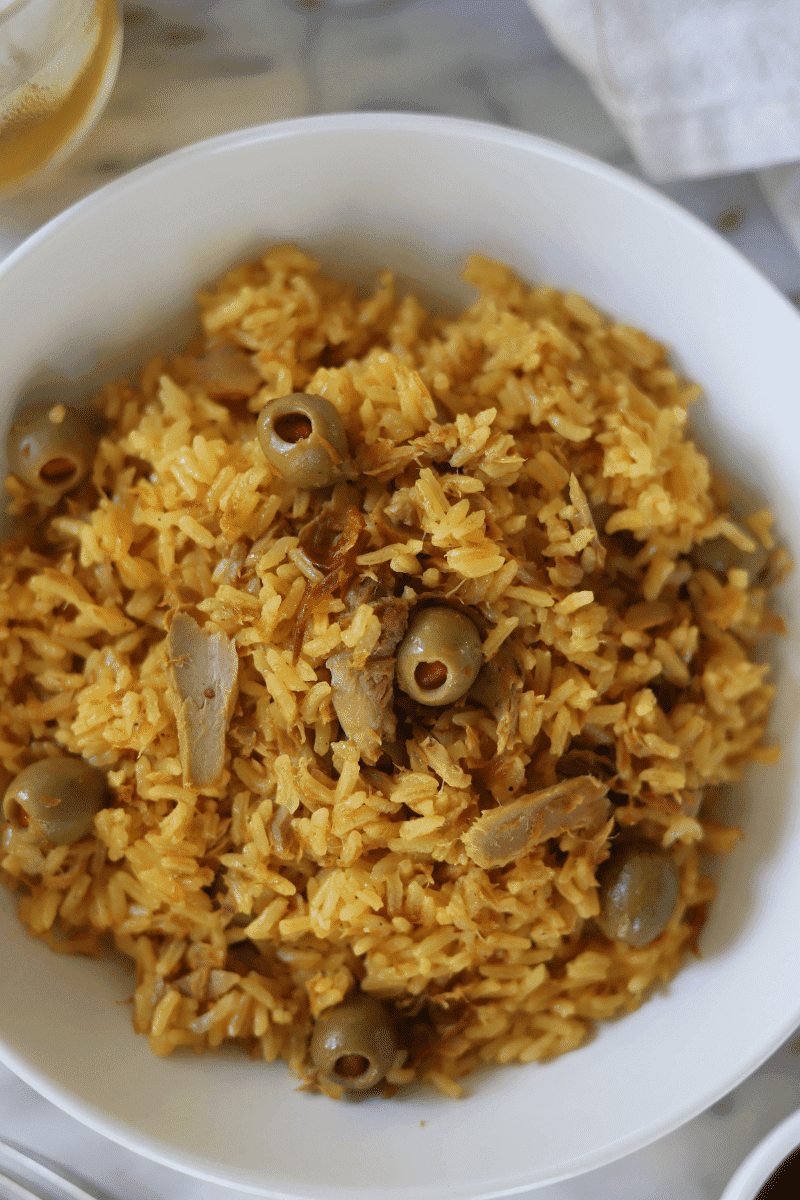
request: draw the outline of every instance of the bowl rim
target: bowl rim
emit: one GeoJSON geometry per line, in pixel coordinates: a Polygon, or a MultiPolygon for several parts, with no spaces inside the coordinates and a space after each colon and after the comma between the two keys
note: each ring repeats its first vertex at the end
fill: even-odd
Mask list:
{"type": "Polygon", "coordinates": [[[94,190],[48,220],[0,261],[0,280],[33,248],[87,211],[112,201],[116,196],[146,183],[160,174],[168,173],[181,162],[221,153],[251,144],[323,132],[350,132],[382,130],[387,133],[446,133],[463,139],[486,138],[497,144],[535,150],[555,161],[579,166],[588,174],[603,178],[669,212],[672,218],[682,222],[717,246],[724,245],[732,255],[759,277],[794,316],[798,315],[795,307],[759,266],[706,222],[652,184],[588,153],[551,138],[492,121],[433,113],[418,113],[402,110],[367,110],[300,116],[246,126],[191,143],[155,157],[94,190]]]}
{"type": "MultiPolygon", "coordinates": [[[[208,158],[250,145],[323,133],[364,133],[444,135],[472,142],[481,141],[528,151],[608,182],[669,215],[670,220],[688,228],[719,249],[723,247],[782,304],[800,330],[800,314],[778,288],[747,257],[705,222],[651,185],[588,154],[547,138],[491,122],[433,114],[381,111],[314,115],[252,125],[196,142],[151,160],[87,195],[41,226],[0,262],[0,287],[30,253],[87,215],[179,168],[182,163],[208,158]]],[[[261,1196],[301,1196],[283,1188],[278,1191],[227,1176],[190,1156],[187,1151],[172,1149],[86,1103],[7,1046],[0,1035],[0,1060],[34,1089],[87,1126],[143,1156],[191,1176],[261,1196]]],[[[797,1011],[784,1021],[767,1042],[751,1049],[746,1061],[722,1081],[718,1080],[699,1098],[646,1129],[609,1146],[591,1162],[578,1161],[548,1178],[471,1194],[484,1197],[507,1195],[571,1178],[633,1153],[688,1122],[754,1072],[793,1032],[800,1017],[800,1000],[797,1011]]],[[[435,1190],[414,1188],[414,1195],[435,1200],[435,1190]]],[[[386,1195],[400,1195],[393,1187],[386,1195]]]]}

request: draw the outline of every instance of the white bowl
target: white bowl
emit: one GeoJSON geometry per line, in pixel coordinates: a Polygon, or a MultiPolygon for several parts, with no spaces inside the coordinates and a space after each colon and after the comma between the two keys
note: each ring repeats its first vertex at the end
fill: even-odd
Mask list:
{"type": "MultiPolygon", "coordinates": [[[[800,1147],[800,1109],[788,1116],[760,1142],[754,1148],[734,1174],[725,1189],[720,1200],[755,1200],[760,1190],[773,1173],[794,1150],[800,1147]]],[[[783,1195],[788,1194],[788,1189],[784,1188],[783,1195]]]]}
{"type": "MultiPolygon", "coordinates": [[[[57,399],[76,395],[185,335],[195,287],[269,244],[292,239],[320,254],[328,268],[366,283],[379,265],[392,265],[436,301],[457,304],[470,295],[457,274],[472,249],[511,264],[526,277],[574,290],[671,344],[679,366],[708,389],[694,424],[717,463],[775,508],[783,541],[800,554],[800,397],[797,370],[800,318],[785,299],[717,235],[660,195],[603,164],[523,133],[465,121],[394,114],[316,117],[256,128],[211,140],[146,166],[79,203],[31,238],[0,268],[0,303],[6,411],[23,393],[45,389],[57,399]]],[[[782,766],[755,770],[743,791],[745,840],[720,870],[720,893],[702,938],[702,955],[635,1014],[602,1027],[586,1047],[545,1065],[501,1068],[469,1081],[468,1097],[457,1103],[422,1090],[400,1099],[349,1105],[299,1092],[281,1064],[270,1068],[235,1053],[159,1060],[130,1029],[129,978],[113,964],[55,956],[20,930],[7,896],[0,917],[4,969],[0,974],[0,1056],[35,1088],[87,1124],[146,1156],[196,1175],[271,1197],[363,1200],[379,1191],[388,1200],[463,1200],[509,1193],[578,1174],[642,1147],[700,1112],[753,1071],[800,1022],[800,957],[794,952],[800,853],[800,808],[798,804],[798,584],[783,589],[789,632],[780,650],[780,692],[773,729],[783,748],[782,766]]]]}

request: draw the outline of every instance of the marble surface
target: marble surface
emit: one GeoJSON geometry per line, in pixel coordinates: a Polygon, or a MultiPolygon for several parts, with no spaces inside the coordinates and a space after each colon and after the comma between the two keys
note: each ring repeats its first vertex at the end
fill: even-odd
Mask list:
{"type": "MultiPolygon", "coordinates": [[[[78,153],[60,172],[23,196],[0,203],[0,258],[66,206],[139,164],[198,139],[246,125],[317,112],[393,109],[454,114],[506,124],[565,142],[638,174],[628,149],[579,74],[563,60],[523,0],[154,0],[150,3],[126,3],[124,52],[119,78],[106,112],[78,153]]],[[[701,1116],[644,1150],[584,1176],[529,1193],[542,1200],[716,1200],[730,1177],[754,1144],[800,1103],[800,1037],[795,1036],[752,1076],[701,1116]]],[[[0,1065],[0,1136],[32,1148],[121,1200],[232,1200],[240,1193],[182,1175],[145,1160],[76,1123],[0,1065]]],[[[772,212],[757,177],[748,174],[672,185],[661,189],[720,231],[796,303],[800,304],[800,252],[772,212]]],[[[1,1200],[14,1194],[0,1181],[1,1200]]]]}

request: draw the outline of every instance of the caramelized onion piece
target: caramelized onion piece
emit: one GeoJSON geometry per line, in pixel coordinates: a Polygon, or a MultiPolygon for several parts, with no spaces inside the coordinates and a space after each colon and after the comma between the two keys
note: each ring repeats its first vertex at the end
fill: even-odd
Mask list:
{"type": "Polygon", "coordinates": [[[537,792],[525,795],[510,803],[488,811],[474,822],[463,840],[468,856],[480,867],[487,869],[504,865],[531,851],[535,846],[570,829],[586,828],[596,831],[607,818],[610,803],[606,800],[607,785],[588,775],[565,781],[537,792]]]}
{"type": "Polygon", "coordinates": [[[356,560],[369,539],[364,516],[352,505],[343,515],[328,513],[308,524],[312,533],[301,532],[300,543],[315,565],[325,572],[323,578],[313,585],[308,583],[297,611],[293,649],[294,662],[298,659],[307,622],[313,611],[329,597],[349,583],[356,569],[356,560]]]}
{"type": "Polygon", "coordinates": [[[580,561],[585,574],[590,574],[602,570],[605,564],[606,551],[598,536],[598,530],[593,512],[579,483],[576,476],[571,474],[569,484],[570,501],[577,511],[573,521],[576,532],[583,530],[591,530],[594,536],[582,552],[580,561]]]}
{"type": "Polygon", "coordinates": [[[239,400],[251,397],[257,392],[264,382],[253,364],[249,355],[242,350],[232,346],[221,345],[212,347],[193,363],[193,372],[209,398],[225,400],[239,400]]]}
{"type": "Polygon", "coordinates": [[[572,747],[558,761],[555,766],[556,774],[562,777],[569,778],[590,775],[602,780],[610,780],[616,773],[615,763],[611,759],[586,748],[572,747]]]}
{"type": "Polygon", "coordinates": [[[289,809],[280,804],[276,804],[269,828],[270,841],[274,853],[279,857],[285,859],[291,859],[294,855],[295,846],[291,820],[292,815],[289,809]]]}
{"type": "Polygon", "coordinates": [[[234,643],[224,633],[209,634],[204,632],[192,617],[179,612],[173,619],[167,639],[172,692],[171,699],[177,722],[180,754],[184,782],[197,787],[215,786],[223,771],[226,733],[237,696],[238,657],[234,643]]]}

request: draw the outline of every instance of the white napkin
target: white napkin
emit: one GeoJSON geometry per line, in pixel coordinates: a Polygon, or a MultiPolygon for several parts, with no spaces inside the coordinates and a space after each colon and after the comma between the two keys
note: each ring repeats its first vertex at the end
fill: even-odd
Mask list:
{"type": "Polygon", "coordinates": [[[779,221],[800,250],[800,0],[528,0],[563,53],[581,70],[626,139],[642,170],[657,182],[757,170],[762,190],[779,221]]]}
{"type": "Polygon", "coordinates": [[[800,251],[800,163],[777,166],[758,172],[758,177],[763,193],[777,218],[800,251]]]}
{"type": "Polygon", "coordinates": [[[796,0],[529,0],[559,47],[587,76],[592,87],[625,136],[643,169],[656,181],[747,171],[800,159],[800,2],[796,0]]]}

